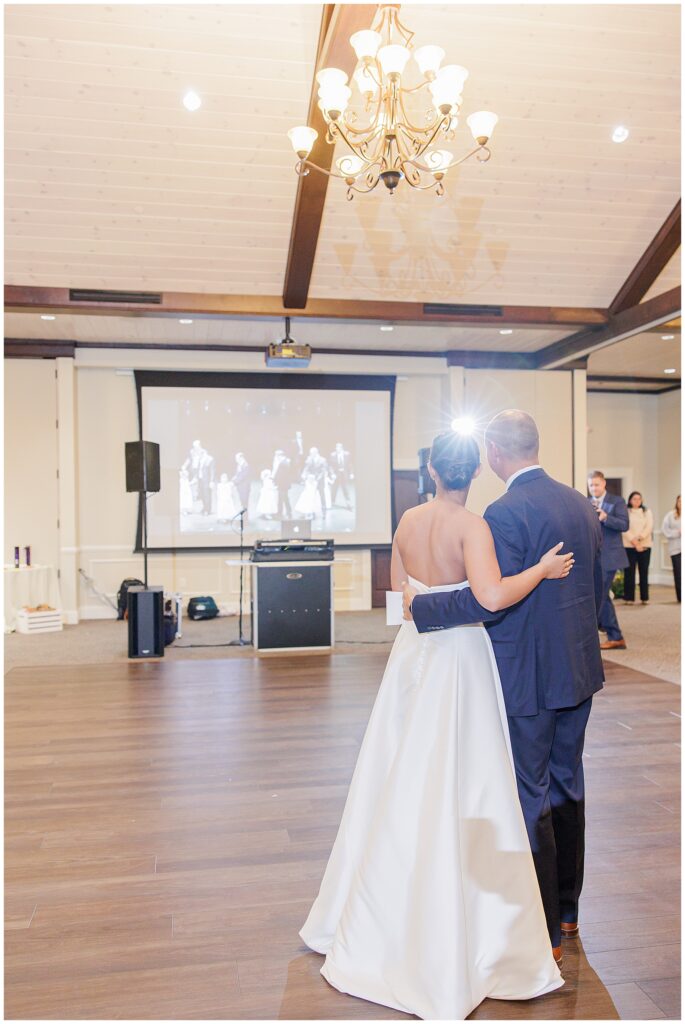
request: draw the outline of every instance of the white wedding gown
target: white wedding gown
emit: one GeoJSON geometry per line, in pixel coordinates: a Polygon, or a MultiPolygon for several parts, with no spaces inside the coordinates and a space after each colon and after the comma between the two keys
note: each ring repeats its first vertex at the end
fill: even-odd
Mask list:
{"type": "MultiPolygon", "coordinates": [[[[320,973],[337,990],[428,1019],[464,1019],[486,997],[517,1000],[533,998],[564,985],[553,957],[529,843],[518,798],[500,680],[489,637],[481,624],[419,634],[413,623],[404,622],[395,640],[362,744],[338,832],[316,901],[300,934],[308,947],[327,956],[320,973]]],[[[412,579],[411,584],[422,592],[457,589],[468,584],[429,588],[412,579]]]]}

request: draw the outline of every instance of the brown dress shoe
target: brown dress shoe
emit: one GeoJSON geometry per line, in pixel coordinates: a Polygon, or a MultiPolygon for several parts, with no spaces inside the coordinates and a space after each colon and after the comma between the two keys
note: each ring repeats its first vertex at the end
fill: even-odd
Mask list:
{"type": "Polygon", "coordinates": [[[570,923],[561,922],[561,932],[562,938],[569,938],[577,936],[579,932],[578,922],[570,923]]]}
{"type": "Polygon", "coordinates": [[[625,640],[621,639],[622,640],[606,640],[600,644],[600,650],[622,649],[626,649],[627,647],[625,640]]]}
{"type": "Polygon", "coordinates": [[[553,956],[557,966],[561,966],[563,958],[561,946],[556,947],[552,947],[553,956]]]}

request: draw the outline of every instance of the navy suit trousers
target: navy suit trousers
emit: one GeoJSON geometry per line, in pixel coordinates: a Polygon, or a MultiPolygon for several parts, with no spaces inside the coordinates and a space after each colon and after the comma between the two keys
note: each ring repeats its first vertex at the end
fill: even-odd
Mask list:
{"type": "Polygon", "coordinates": [[[538,715],[509,717],[508,721],[520,800],[532,851],[552,946],[559,946],[561,941],[560,922],[570,923],[578,921],[578,904],[583,881],[585,820],[585,795],[582,759],[585,731],[592,704],[591,697],[575,707],[555,710],[540,709],[538,715]]]}
{"type": "Polygon", "coordinates": [[[602,602],[599,610],[598,621],[599,628],[606,632],[608,640],[622,640],[623,636],[617,618],[613,602],[609,594],[616,573],[616,569],[602,570],[602,580],[603,584],[602,595],[602,602]]]}

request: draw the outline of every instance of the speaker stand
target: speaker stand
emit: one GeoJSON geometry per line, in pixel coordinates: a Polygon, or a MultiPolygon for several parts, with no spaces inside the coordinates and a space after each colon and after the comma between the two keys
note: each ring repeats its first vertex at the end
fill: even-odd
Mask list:
{"type": "Polygon", "coordinates": [[[243,563],[244,549],[244,515],[247,510],[244,508],[239,512],[240,520],[240,573],[239,596],[239,635],[238,639],[228,643],[228,646],[251,646],[252,642],[243,637],[243,579],[244,567],[243,563]]]}
{"type": "Polygon", "coordinates": [[[141,494],[143,517],[143,543],[144,565],[144,584],[146,591],[148,588],[148,558],[147,535],[147,491],[141,492],[141,494]]]}

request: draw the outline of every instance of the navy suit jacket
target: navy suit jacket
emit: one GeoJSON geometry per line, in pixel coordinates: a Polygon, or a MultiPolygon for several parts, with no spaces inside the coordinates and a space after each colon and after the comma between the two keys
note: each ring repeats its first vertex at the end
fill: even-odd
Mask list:
{"type": "Polygon", "coordinates": [[[488,630],[499,670],[507,713],[511,716],[537,715],[538,710],[574,707],[602,688],[604,679],[597,629],[597,616],[602,597],[602,575],[600,555],[602,533],[596,513],[583,494],[550,478],[542,469],[533,469],[514,479],[508,491],[487,509],[484,516],[492,531],[502,576],[512,576],[537,563],[543,554],[563,539],[565,551],[574,551],[575,564],[569,576],[562,580],[543,580],[524,600],[502,612],[492,613],[481,606],[469,589],[414,596],[412,615],[419,633],[482,621],[488,630]]]}
{"type": "Polygon", "coordinates": [[[602,510],[607,513],[607,519],[601,523],[601,527],[603,538],[601,558],[602,567],[605,572],[627,567],[629,563],[625,548],[623,544],[622,533],[629,529],[629,516],[625,500],[619,496],[613,495],[606,492],[602,504],[602,510]]]}

